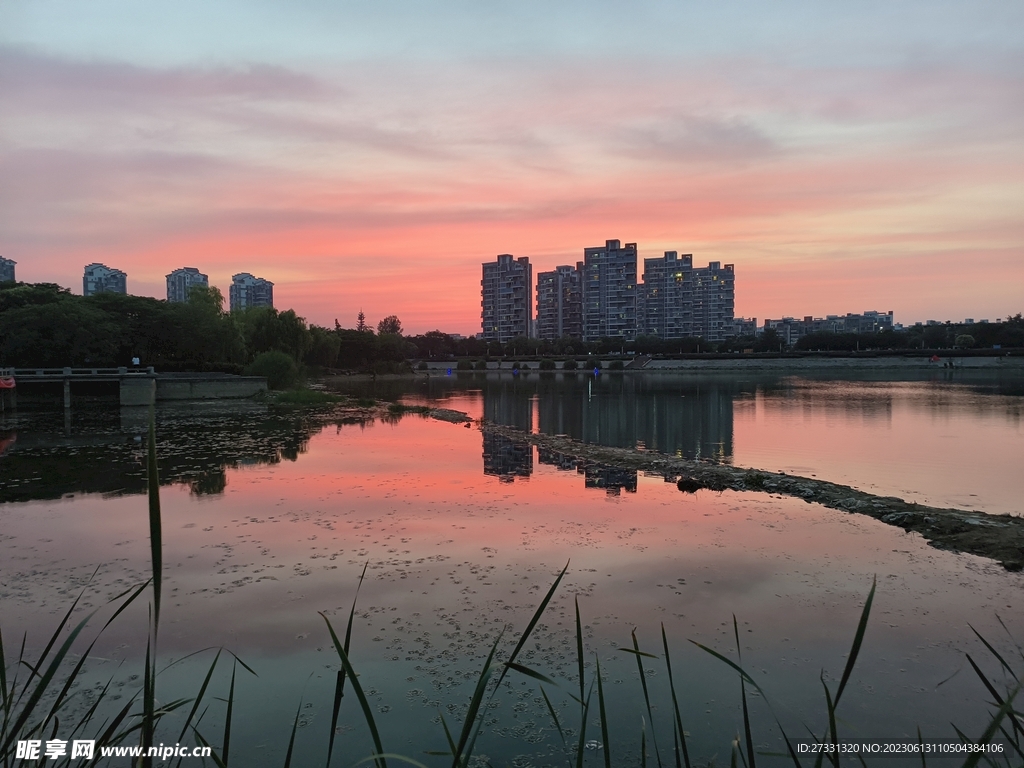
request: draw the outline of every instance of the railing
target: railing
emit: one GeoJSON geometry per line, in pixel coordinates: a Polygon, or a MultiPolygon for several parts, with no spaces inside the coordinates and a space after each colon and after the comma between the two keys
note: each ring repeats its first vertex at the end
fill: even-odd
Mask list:
{"type": "Polygon", "coordinates": [[[153,366],[145,368],[112,367],[104,368],[70,367],[58,368],[12,368],[0,370],[0,375],[12,376],[16,378],[33,377],[50,377],[57,378],[80,377],[101,377],[152,376],[156,374],[153,366]]]}

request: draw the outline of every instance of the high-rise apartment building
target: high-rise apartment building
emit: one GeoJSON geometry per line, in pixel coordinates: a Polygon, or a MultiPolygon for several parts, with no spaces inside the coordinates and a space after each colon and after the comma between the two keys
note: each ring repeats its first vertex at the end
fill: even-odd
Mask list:
{"type": "Polygon", "coordinates": [[[126,273],[121,270],[110,268],[98,262],[85,266],[83,280],[83,296],[89,296],[103,292],[127,294],[126,273]]]}
{"type": "Polygon", "coordinates": [[[515,258],[509,254],[502,254],[493,262],[482,263],[482,338],[486,341],[505,342],[517,337],[528,337],[532,335],[532,294],[533,290],[532,267],[528,257],[515,258]]]}
{"type": "Polygon", "coordinates": [[[16,280],[15,275],[15,268],[16,262],[12,260],[0,256],[0,282],[13,282],[16,280]]]}
{"type": "Polygon", "coordinates": [[[184,302],[188,300],[189,292],[193,286],[209,287],[208,276],[199,272],[198,268],[190,267],[184,267],[175,270],[166,276],[167,302],[184,302]]]}
{"type": "Polygon", "coordinates": [[[537,339],[554,340],[562,337],[583,338],[581,272],[584,265],[579,261],[576,266],[557,266],[553,271],[539,273],[537,281],[537,300],[536,333],[537,339]]]}
{"type": "Polygon", "coordinates": [[[618,240],[608,240],[603,247],[585,248],[581,278],[583,306],[583,340],[590,341],[606,337],[627,340],[635,339],[637,332],[637,247],[635,243],[628,243],[623,247],[618,240]]]}
{"type": "Polygon", "coordinates": [[[666,251],[663,257],[645,259],[643,278],[638,305],[641,309],[638,329],[640,333],[664,339],[703,338],[708,341],[720,341],[735,334],[734,319],[734,266],[711,262],[707,268],[693,268],[691,254],[679,255],[674,251],[666,251]]]}
{"type": "Polygon", "coordinates": [[[717,262],[710,262],[708,267],[694,269],[693,314],[693,335],[711,342],[720,342],[734,334],[735,290],[735,274],[734,265],[717,262]]]}
{"type": "Polygon", "coordinates": [[[693,297],[695,285],[691,253],[680,257],[676,251],[666,251],[662,257],[644,259],[643,283],[639,291],[638,333],[663,339],[687,338],[693,336],[693,297]]]}
{"type": "Polygon", "coordinates": [[[240,273],[232,276],[232,283],[229,290],[229,306],[231,312],[257,307],[273,307],[273,283],[262,278],[256,277],[249,273],[240,273]]]}

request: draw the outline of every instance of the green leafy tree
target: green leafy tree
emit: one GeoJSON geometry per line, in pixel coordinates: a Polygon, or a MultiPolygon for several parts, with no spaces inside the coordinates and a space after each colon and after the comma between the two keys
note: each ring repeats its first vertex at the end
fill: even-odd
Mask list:
{"type": "Polygon", "coordinates": [[[29,305],[5,312],[0,317],[0,360],[6,365],[53,367],[72,365],[110,366],[117,363],[117,354],[123,339],[122,329],[101,309],[84,301],[60,301],[54,303],[29,305]]]}
{"type": "Polygon", "coordinates": [[[245,341],[246,351],[250,358],[254,358],[262,353],[275,350],[288,354],[296,361],[302,361],[312,342],[310,332],[303,318],[297,316],[293,309],[281,312],[271,307],[254,307],[235,314],[240,322],[245,341]]]}
{"type": "Polygon", "coordinates": [[[332,367],[336,365],[341,345],[341,340],[337,331],[332,331],[319,326],[311,325],[309,329],[310,337],[310,345],[305,358],[306,363],[323,367],[332,367]]]}
{"type": "Polygon", "coordinates": [[[298,382],[299,375],[298,368],[294,359],[286,353],[278,350],[271,350],[258,355],[245,369],[245,374],[266,377],[269,389],[280,390],[290,388],[298,382]]]}
{"type": "Polygon", "coordinates": [[[401,322],[398,317],[393,314],[382,319],[378,324],[378,335],[391,335],[400,336],[402,333],[402,327],[401,322]]]}

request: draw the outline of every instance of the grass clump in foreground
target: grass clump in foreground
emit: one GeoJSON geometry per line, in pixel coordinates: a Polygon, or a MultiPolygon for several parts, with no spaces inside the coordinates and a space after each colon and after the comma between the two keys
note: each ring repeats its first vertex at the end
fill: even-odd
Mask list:
{"type": "MultiPolygon", "coordinates": [[[[83,713],[76,714],[70,705],[95,639],[81,652],[73,652],[86,625],[98,612],[92,611],[65,635],[81,597],[72,604],[36,661],[25,658],[25,639],[9,665],[0,632],[0,767],[7,768],[37,764],[68,766],[73,760],[28,761],[17,754],[19,740],[96,739],[96,758],[89,765],[127,764],[100,756],[104,747],[137,744],[143,752],[131,765],[150,768],[158,762],[179,768],[183,763],[145,756],[148,749],[173,739],[183,744],[189,734],[219,768],[232,764],[231,740],[237,671],[254,672],[233,654],[227,697],[207,695],[211,680],[224,651],[218,649],[196,695],[164,703],[157,697],[157,647],[162,587],[162,531],[154,431],[151,422],[147,462],[152,575],[148,581],[122,592],[107,604],[111,614],[99,634],[150,588],[149,625],[143,686],[124,706],[112,708],[112,678],[83,713]],[[208,712],[214,703],[225,705],[219,747],[210,744],[208,712]],[[170,715],[188,710],[182,721],[171,722],[170,715]]],[[[567,765],[583,768],[587,751],[598,745],[604,767],[627,764],[692,767],[667,634],[661,625],[662,656],[642,650],[634,629],[629,647],[617,649],[635,658],[643,699],[642,711],[635,712],[640,746],[636,755],[613,743],[600,657],[593,655],[594,672],[589,675],[578,598],[575,602],[575,644],[578,680],[560,683],[518,660],[568,570],[568,563],[553,582],[507,658],[498,658],[505,632],[499,633],[478,676],[461,724],[450,723],[439,713],[446,749],[424,752],[455,768],[479,764],[474,754],[487,712],[507,675],[514,674],[536,683],[560,739],[567,765]],[[669,685],[669,702],[652,702],[643,659],[663,662],[669,685]],[[552,704],[546,690],[566,691],[578,707],[578,719],[565,723],[552,704]],[[666,712],[670,721],[671,745],[658,742],[655,711],[666,712]]],[[[835,768],[841,764],[836,752],[821,752],[803,763],[763,689],[743,667],[737,621],[733,619],[736,661],[715,649],[690,641],[738,675],[742,719],[731,747],[731,767],[755,768],[759,758],[770,757],[800,768],[820,768],[825,760],[835,768]],[[785,745],[783,752],[767,753],[756,750],[748,697],[753,693],[764,699],[785,745]]],[[[329,734],[324,748],[327,768],[337,755],[340,710],[347,684],[354,693],[373,744],[365,758],[346,744],[345,765],[423,764],[411,757],[387,753],[370,703],[351,657],[351,641],[358,594],[367,570],[363,566],[342,640],[328,617],[321,613],[339,658],[329,734]]],[[[1005,750],[999,755],[968,752],[962,767],[1024,765],[1024,725],[1014,703],[1022,682],[1011,666],[986,639],[974,632],[999,664],[1004,683],[1002,694],[969,654],[966,658],[992,698],[988,725],[975,740],[956,730],[963,744],[988,745],[1001,736],[1005,750]]],[[[810,734],[810,740],[822,744],[840,744],[838,708],[860,654],[875,593],[874,583],[866,599],[838,687],[830,688],[822,672],[824,707],[821,730],[810,734]]],[[[303,702],[299,702],[287,739],[282,731],[280,744],[286,745],[282,768],[291,768],[303,702]]],[[[928,755],[914,756],[927,768],[928,755]]]]}

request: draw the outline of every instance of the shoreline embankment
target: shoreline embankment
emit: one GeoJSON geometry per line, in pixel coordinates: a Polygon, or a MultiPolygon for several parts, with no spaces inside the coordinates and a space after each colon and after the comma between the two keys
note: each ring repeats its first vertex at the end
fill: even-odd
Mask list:
{"type": "MultiPolygon", "coordinates": [[[[936,359],[931,356],[858,355],[844,356],[739,355],[733,356],[715,355],[688,357],[680,359],[601,355],[590,359],[601,361],[602,373],[657,373],[774,374],[879,372],[900,374],[947,373],[963,370],[990,373],[1006,372],[1024,377],[1024,355],[961,355],[946,351],[936,359]],[[617,362],[624,366],[616,370],[610,366],[617,362]]],[[[518,365],[519,373],[588,373],[588,365],[577,361],[578,369],[563,370],[563,359],[554,358],[556,367],[545,371],[539,369],[539,360],[527,357],[485,361],[486,369],[459,370],[453,361],[425,361],[426,367],[405,375],[466,374],[492,372],[512,373],[513,363],[518,365]]]]}

